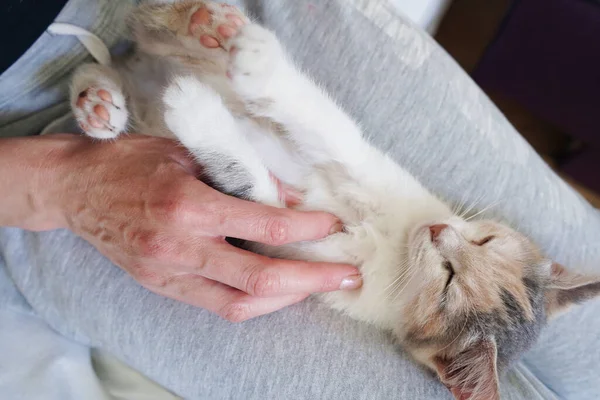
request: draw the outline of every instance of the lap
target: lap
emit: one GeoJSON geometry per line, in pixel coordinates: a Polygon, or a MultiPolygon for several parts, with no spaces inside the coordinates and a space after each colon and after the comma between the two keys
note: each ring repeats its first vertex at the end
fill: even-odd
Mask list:
{"type": "Polygon", "coordinates": [[[8,269],[16,282],[26,284],[26,298],[39,315],[55,329],[63,334],[94,347],[105,349],[164,386],[187,398],[307,398],[370,398],[374,392],[384,398],[444,398],[445,391],[402,356],[384,333],[336,314],[313,301],[308,301],[277,313],[241,324],[231,324],[202,310],[166,299],[146,291],[120,270],[101,257],[88,244],[66,231],[36,234],[13,230],[2,230],[1,241],[8,269]]]}
{"type": "MultiPolygon", "coordinates": [[[[433,376],[421,370],[396,347],[386,333],[338,314],[311,300],[270,315],[240,324],[231,324],[202,310],[160,297],[143,289],[123,272],[108,262],[86,243],[67,231],[58,231],[39,234],[4,228],[0,233],[0,245],[5,256],[6,267],[36,313],[54,329],[65,336],[90,346],[107,351],[165,387],[186,398],[224,399],[229,398],[262,399],[286,398],[303,399],[325,398],[330,399],[410,398],[419,399],[449,399],[447,391],[433,376]]],[[[521,365],[503,381],[506,399],[549,398],[547,389],[532,376],[527,367],[521,365]]]]}

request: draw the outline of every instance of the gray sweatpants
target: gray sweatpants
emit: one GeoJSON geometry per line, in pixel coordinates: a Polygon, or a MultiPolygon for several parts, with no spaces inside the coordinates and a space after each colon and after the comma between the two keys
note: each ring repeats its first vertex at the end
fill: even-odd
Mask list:
{"type": "MultiPolygon", "coordinates": [[[[103,348],[154,380],[188,399],[449,399],[449,394],[433,377],[416,367],[391,341],[385,333],[337,314],[311,300],[242,324],[231,324],[205,311],[165,299],[146,291],[82,240],[67,231],[32,233],[14,229],[1,229],[0,238],[0,308],[31,314],[65,336],[88,346],[103,348]]],[[[246,8],[276,32],[298,62],[330,90],[350,114],[360,121],[373,143],[417,176],[424,184],[453,203],[474,203],[478,209],[493,205],[485,214],[502,218],[536,240],[550,256],[572,268],[588,272],[600,272],[600,215],[558,178],[530,148],[480,90],[428,36],[400,17],[385,0],[279,0],[275,1],[247,1],[246,8]]],[[[552,322],[537,345],[502,381],[503,399],[597,399],[600,395],[600,302],[591,302],[552,322]]]]}

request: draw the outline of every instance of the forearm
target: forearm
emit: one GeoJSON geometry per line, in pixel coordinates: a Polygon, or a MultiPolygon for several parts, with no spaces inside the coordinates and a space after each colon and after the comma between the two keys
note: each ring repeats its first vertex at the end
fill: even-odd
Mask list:
{"type": "Polygon", "coordinates": [[[9,226],[32,230],[46,230],[60,228],[66,225],[59,206],[59,191],[57,187],[61,180],[60,173],[63,169],[61,164],[65,162],[67,156],[82,138],[74,135],[52,135],[52,136],[0,139],[0,226],[9,226]]]}

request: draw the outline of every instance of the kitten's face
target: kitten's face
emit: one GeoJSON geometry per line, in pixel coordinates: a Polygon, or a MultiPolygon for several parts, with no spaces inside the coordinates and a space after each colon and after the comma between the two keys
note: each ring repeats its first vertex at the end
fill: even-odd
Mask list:
{"type": "Polygon", "coordinates": [[[545,278],[549,276],[550,263],[544,259],[535,245],[527,238],[504,225],[491,221],[464,221],[456,216],[448,220],[416,228],[411,234],[409,240],[409,273],[412,277],[409,287],[399,295],[406,321],[402,328],[405,345],[417,359],[431,367],[434,357],[452,357],[465,349],[474,339],[490,335],[497,338],[499,364],[505,364],[526,350],[518,347],[528,347],[534,340],[544,320],[542,294],[545,278]],[[527,338],[517,336],[527,333],[527,338]]]}
{"type": "Polygon", "coordinates": [[[600,279],[596,276],[580,275],[544,258],[535,244],[526,237],[503,225],[492,221],[465,221],[455,216],[447,220],[418,227],[409,235],[407,271],[400,271],[408,277],[408,282],[396,298],[403,318],[395,333],[415,359],[437,372],[441,380],[452,392],[457,399],[481,400],[499,400],[498,373],[503,371],[534,344],[548,315],[555,315],[574,304],[600,296],[600,279]]]}

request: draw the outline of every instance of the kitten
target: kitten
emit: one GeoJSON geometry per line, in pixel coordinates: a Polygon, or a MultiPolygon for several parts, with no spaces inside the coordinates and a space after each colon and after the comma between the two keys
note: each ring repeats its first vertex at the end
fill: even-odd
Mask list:
{"type": "Polygon", "coordinates": [[[358,126],[321,89],[294,66],[271,31],[249,21],[247,17],[229,5],[197,1],[182,1],[171,4],[158,3],[141,5],[130,18],[137,47],[136,53],[110,66],[84,65],[75,74],[72,89],[72,107],[83,131],[98,139],[115,139],[128,128],[151,135],[177,138],[205,167],[205,178],[224,193],[283,208],[279,181],[303,194],[298,209],[329,211],[343,220],[346,230],[322,240],[275,247],[249,243],[246,247],[263,254],[291,259],[349,263],[359,266],[365,280],[362,289],[352,292],[334,292],[320,295],[324,302],[352,317],[391,331],[403,347],[420,363],[435,372],[457,399],[499,399],[498,377],[531,346],[548,318],[572,305],[600,294],[599,280],[574,274],[547,259],[527,237],[495,221],[466,219],[453,213],[451,209],[422,186],[410,174],[366,142],[358,126]]]}

